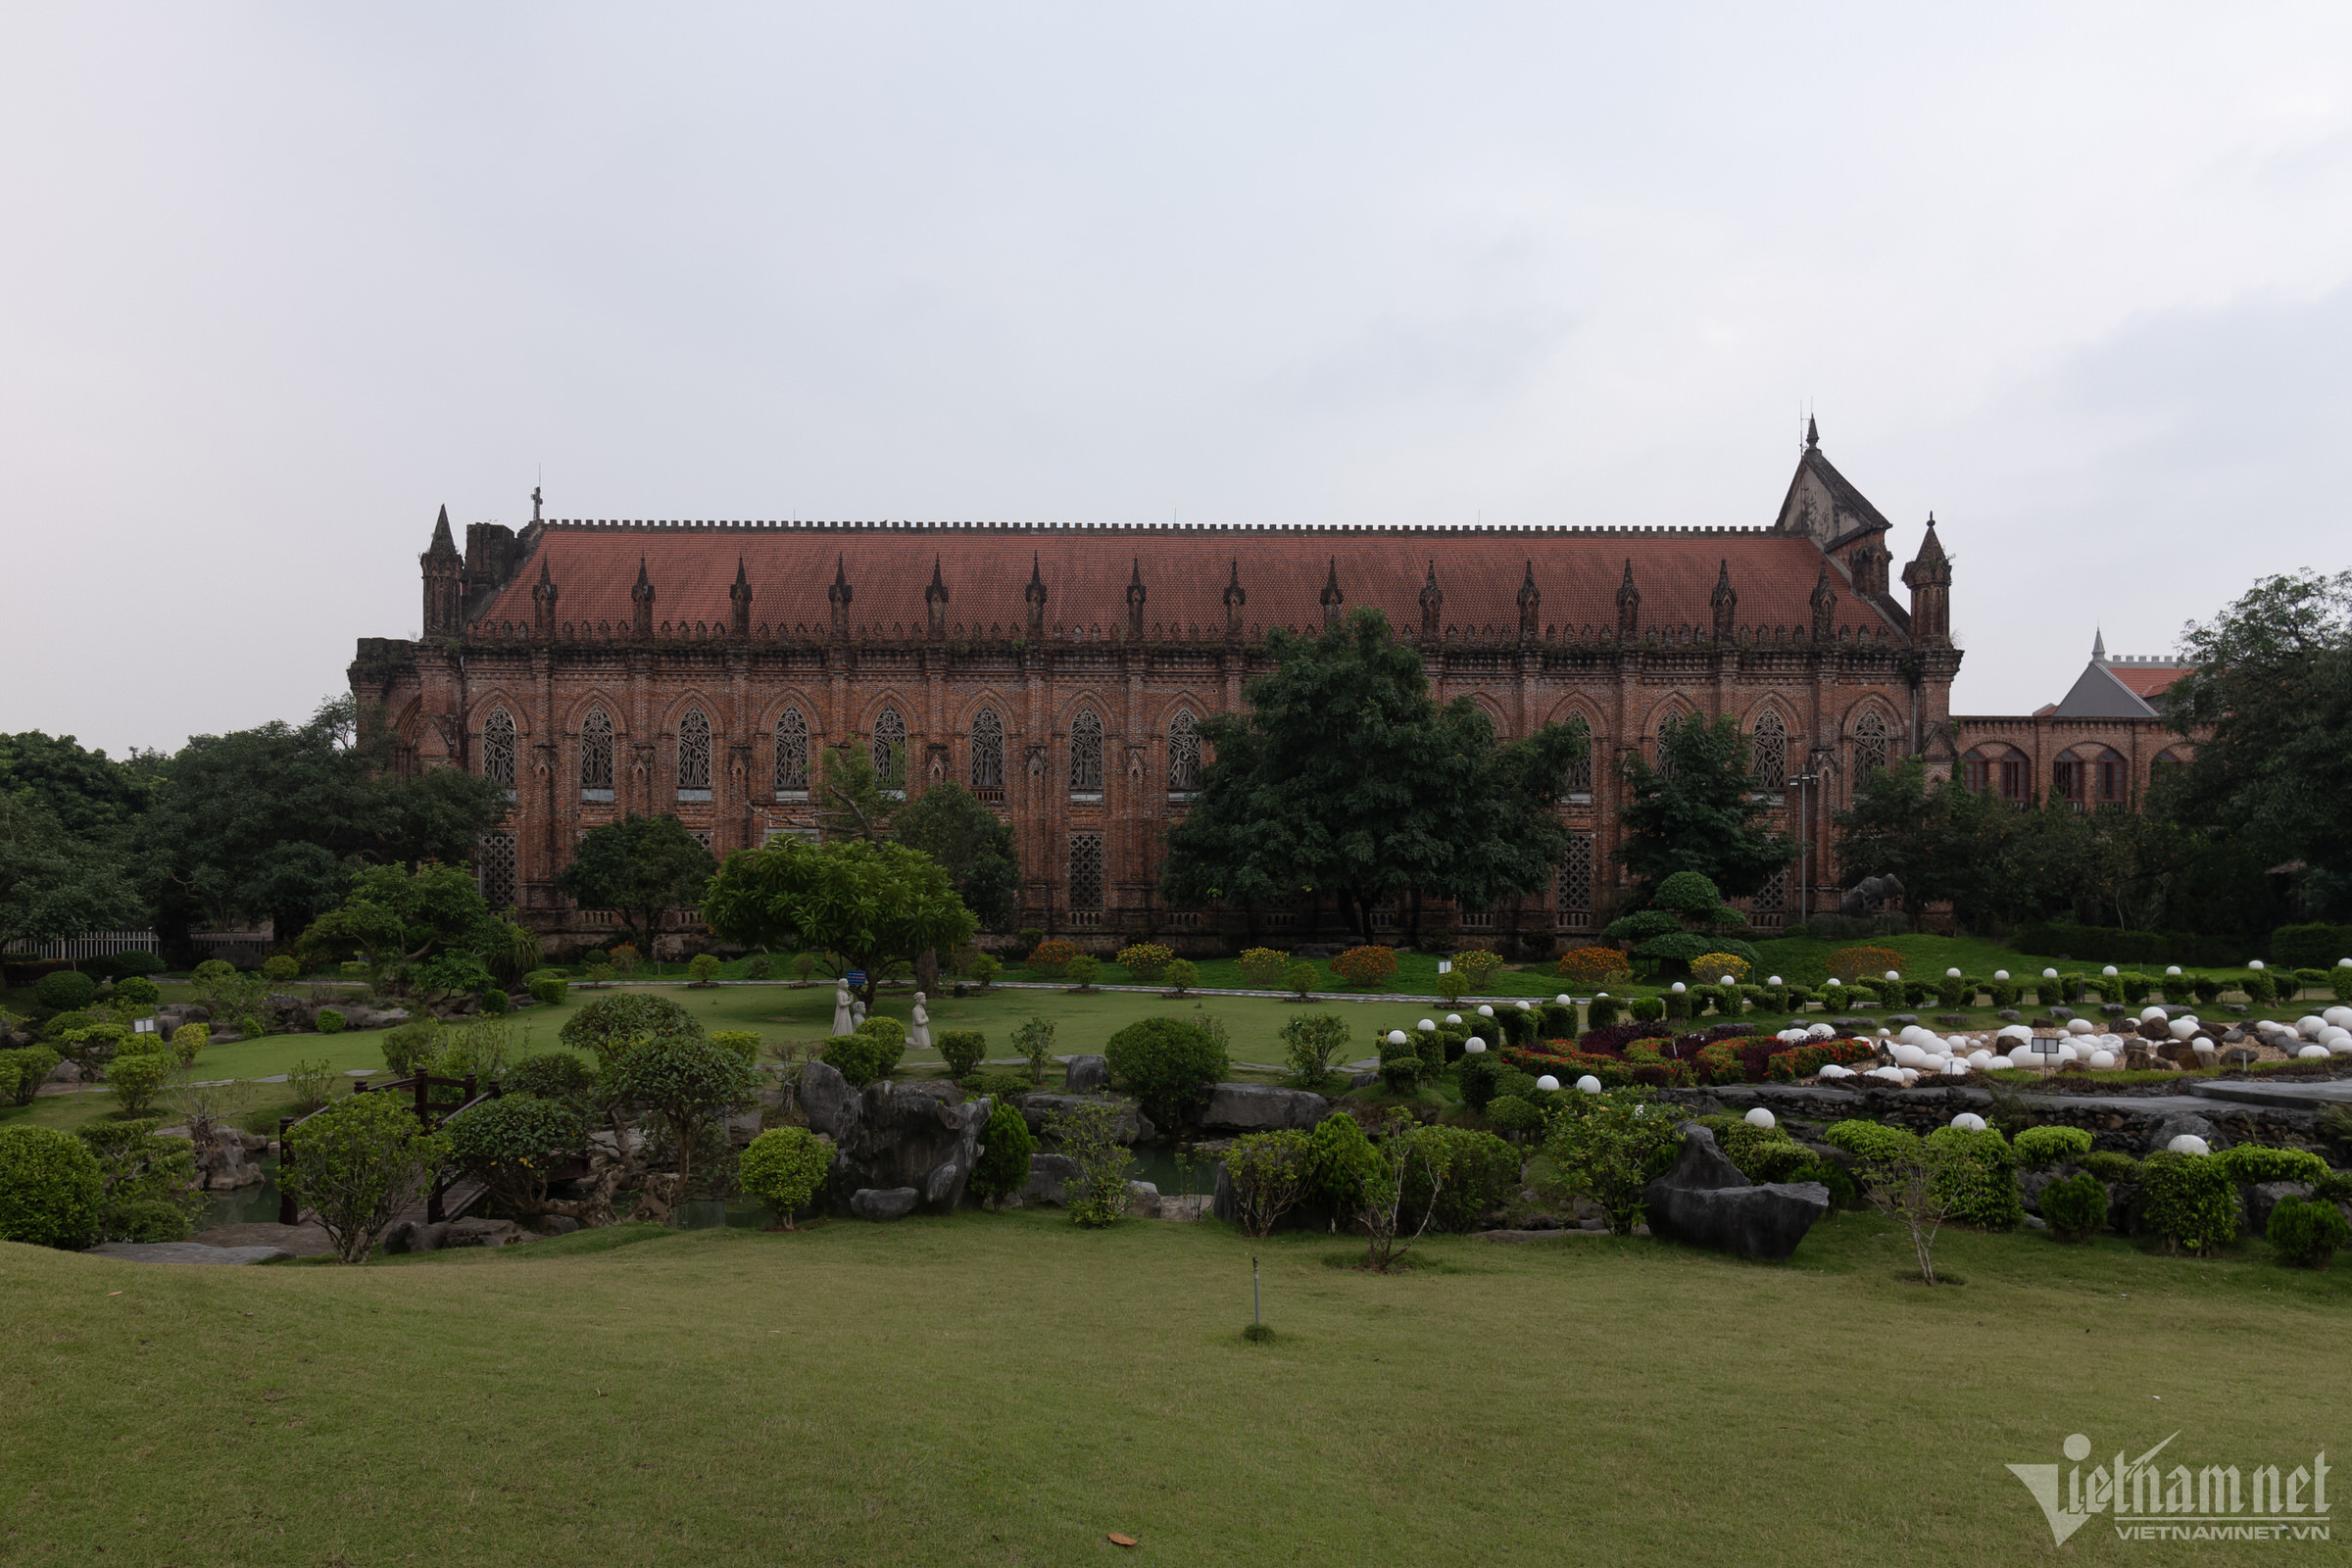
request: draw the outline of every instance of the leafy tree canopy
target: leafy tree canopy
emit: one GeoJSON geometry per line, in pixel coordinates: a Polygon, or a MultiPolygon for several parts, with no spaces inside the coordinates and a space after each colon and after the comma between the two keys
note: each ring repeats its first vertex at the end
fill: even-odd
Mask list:
{"type": "MultiPolygon", "coordinates": [[[[901,793],[887,790],[876,772],[868,749],[858,744],[825,748],[820,755],[818,802],[820,829],[823,839],[878,842],[889,837],[892,817],[902,807],[901,793]]],[[[894,748],[892,756],[894,776],[903,780],[906,774],[904,748],[894,748]]]]}
{"type": "Polygon", "coordinates": [[[82,839],[120,834],[143,811],[160,781],[161,756],[150,752],[134,752],[126,761],[110,760],[104,750],[84,750],[72,735],[52,737],[38,730],[0,736],[0,795],[28,794],[52,812],[66,832],[82,839]]]}
{"type": "Polygon", "coordinates": [[[1713,721],[1690,715],[1662,725],[1660,741],[1665,766],[1655,766],[1639,752],[1628,752],[1621,766],[1629,797],[1619,816],[1627,836],[1616,855],[1639,881],[1657,887],[1678,872],[1698,872],[1729,897],[1750,896],[1797,856],[1796,841],[1769,826],[1768,806],[1751,771],[1748,743],[1730,714],[1713,721]]]}
{"type": "Polygon", "coordinates": [[[468,860],[481,834],[505,818],[510,806],[500,785],[460,769],[442,768],[404,778],[392,764],[395,737],[378,725],[360,738],[355,704],[345,697],[328,703],[301,726],[278,722],[220,736],[196,736],[172,759],[150,808],[138,820],[135,839],[141,858],[160,873],[158,928],[172,937],[203,921],[229,926],[248,916],[271,916],[279,933],[300,932],[314,916],[340,904],[356,866],[468,860]]]}
{"type": "Polygon", "coordinates": [[[912,959],[926,949],[949,951],[969,939],[978,924],[937,860],[906,845],[856,840],[817,844],[786,839],[731,855],[711,883],[701,909],[707,924],[723,939],[749,946],[811,945],[838,954],[868,976],[863,991],[870,1005],[877,978],[886,963],[912,959]]]}
{"type": "Polygon", "coordinates": [[[2328,576],[2307,571],[2263,579],[2215,619],[2186,627],[2182,647],[2193,667],[2158,699],[2172,727],[2196,739],[2195,759],[2167,781],[2155,805],[2186,827],[2217,828],[2244,840],[2267,864],[2302,861],[2309,914],[2322,917],[2352,912],[2352,792],[2343,787],[2352,770],[2352,570],[2328,576]]]}
{"type": "Polygon", "coordinates": [[[535,941],[521,928],[490,911],[470,872],[463,867],[428,862],[415,867],[374,865],[356,874],[342,905],[318,918],[302,933],[301,946],[312,953],[357,953],[386,971],[409,972],[430,991],[476,990],[489,982],[491,968],[506,972],[518,946],[536,954],[535,941]]]}
{"type": "Polygon", "coordinates": [[[1568,847],[1555,808],[1569,768],[1588,744],[1581,724],[1547,726],[1525,740],[1501,746],[1486,713],[1467,696],[1441,710],[1431,695],[1419,653],[1394,638],[1384,614],[1366,608],[1311,639],[1273,630],[1268,642],[1279,667],[1248,684],[1248,712],[1211,717],[1200,730],[1216,754],[1185,821],[1169,832],[1162,891],[1176,905],[1260,902],[1319,891],[1339,896],[1356,932],[1369,939],[1372,906],[1412,889],[1477,906],[1544,886],[1568,847]]]}
{"type": "Polygon", "coordinates": [[[31,794],[0,792],[0,944],[21,939],[39,941],[138,924],[145,904],[113,845],[76,838],[66,830],[51,810],[31,794]]]}
{"type": "Polygon", "coordinates": [[[1005,928],[1016,915],[1022,881],[1012,828],[969,792],[952,781],[932,785],[916,800],[900,809],[891,821],[891,837],[899,843],[925,853],[946,871],[952,886],[983,927],[994,929],[1005,928]]]}
{"type": "Polygon", "coordinates": [[[696,905],[701,901],[716,865],[711,855],[674,815],[644,816],[631,812],[622,821],[599,826],[583,836],[570,864],[557,877],[556,888],[585,907],[617,909],[631,928],[649,939],[658,929],[662,912],[670,907],[696,905]]]}

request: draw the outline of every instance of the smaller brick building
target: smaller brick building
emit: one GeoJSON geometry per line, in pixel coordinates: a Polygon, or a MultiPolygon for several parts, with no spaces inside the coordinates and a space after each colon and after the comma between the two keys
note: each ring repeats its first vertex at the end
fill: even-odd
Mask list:
{"type": "Polygon", "coordinates": [[[2186,670],[2177,660],[2161,656],[2109,656],[2101,634],[2095,634],[2090,660],[2064,698],[2029,715],[1954,715],[1952,724],[1959,755],[1959,776],[1971,788],[2022,803],[2040,798],[2084,808],[2140,806],[2156,769],[2189,760],[2194,747],[2168,727],[2152,702],[2186,670]]]}

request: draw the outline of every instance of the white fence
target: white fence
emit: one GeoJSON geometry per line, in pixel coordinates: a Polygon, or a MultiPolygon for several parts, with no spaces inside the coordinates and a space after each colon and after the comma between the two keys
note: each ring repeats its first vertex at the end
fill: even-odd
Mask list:
{"type": "Polygon", "coordinates": [[[8,944],[9,954],[56,959],[78,959],[111,956],[129,951],[160,952],[160,946],[156,933],[151,930],[117,930],[86,933],[78,937],[53,940],[38,944],[22,940],[8,944]]]}

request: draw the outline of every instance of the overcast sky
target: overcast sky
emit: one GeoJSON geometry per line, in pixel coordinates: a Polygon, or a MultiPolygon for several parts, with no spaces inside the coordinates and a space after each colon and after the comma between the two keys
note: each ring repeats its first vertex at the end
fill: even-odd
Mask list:
{"type": "Polygon", "coordinates": [[[78,2],[0,8],[0,517],[6,518],[0,729],[69,732],[115,751],[302,714],[340,687],[358,635],[415,635],[431,518],[523,522],[542,468],[552,515],[1428,524],[1766,524],[1782,498],[1810,406],[1831,458],[1895,521],[1898,565],[1931,509],[1954,560],[1961,711],[2025,711],[2064,694],[2101,623],[2111,651],[2158,653],[2264,572],[2344,565],[2352,330],[2352,7],[1219,5],[119,6],[78,2]]]}

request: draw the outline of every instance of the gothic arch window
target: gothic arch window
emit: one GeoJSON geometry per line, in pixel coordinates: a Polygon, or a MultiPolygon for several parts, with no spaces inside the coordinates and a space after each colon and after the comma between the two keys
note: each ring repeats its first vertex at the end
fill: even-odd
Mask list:
{"type": "Polygon", "coordinates": [[[1694,715],[1685,710],[1675,710],[1667,713],[1660,721],[1656,734],[1654,755],[1656,772],[1662,778],[1672,777],[1674,770],[1671,749],[1672,738],[1682,725],[1692,720],[1694,715]]]}
{"type": "Polygon", "coordinates": [[[1103,739],[1101,718],[1090,709],[1081,709],[1072,721],[1070,736],[1070,788],[1073,793],[1100,793],[1102,788],[1103,771],[1102,764],[1103,739]]]}
{"type": "Polygon", "coordinates": [[[1590,801],[1593,790],[1593,758],[1600,753],[1601,741],[1597,729],[1586,718],[1586,749],[1584,755],[1569,764],[1566,771],[1565,788],[1571,799],[1581,803],[1590,801]]]}
{"type": "Polygon", "coordinates": [[[1189,710],[1180,710],[1171,720],[1168,741],[1168,788],[1171,794],[1188,795],[1199,791],[1201,756],[1200,738],[1195,717],[1189,710]]]}
{"type": "Polygon", "coordinates": [[[484,901],[493,911],[502,912],[516,905],[517,863],[515,836],[512,833],[498,832],[483,835],[478,839],[476,858],[477,887],[484,901]]]}
{"type": "Polygon", "coordinates": [[[484,777],[502,786],[510,800],[514,797],[516,782],[515,725],[510,713],[502,707],[492,710],[484,722],[482,734],[482,771],[484,777]]]}
{"type": "Polygon", "coordinates": [[[592,802],[612,802],[614,798],[613,772],[614,739],[612,720],[600,707],[590,710],[581,724],[580,782],[582,800],[592,802]]]}
{"type": "Polygon", "coordinates": [[[1074,833],[1069,842],[1068,884],[1068,904],[1076,924],[1099,924],[1104,905],[1104,845],[1102,833],[1074,833]]]}
{"type": "Polygon", "coordinates": [[[1890,734],[1885,718],[1873,708],[1861,714],[1853,726],[1851,748],[1852,768],[1851,781],[1856,788],[1876,769],[1884,769],[1888,765],[1890,734]]]}
{"type": "Polygon", "coordinates": [[[887,788],[903,788],[905,783],[905,763],[907,732],[905,719],[895,707],[886,706],[876,716],[871,735],[871,755],[877,783],[887,788]]]}
{"type": "Polygon", "coordinates": [[[2093,788],[2095,801],[2102,806],[2120,805],[2125,802],[2128,792],[2128,764],[2120,754],[2110,748],[2103,749],[2093,762],[2093,788]]]}
{"type": "Polygon", "coordinates": [[[984,707],[973,717],[970,733],[970,773],[973,790],[980,799],[993,803],[1002,801],[1004,781],[1004,737],[1001,720],[994,708],[984,707]]]}
{"type": "Polygon", "coordinates": [[[777,719],[774,734],[774,791],[779,796],[806,796],[808,789],[809,739],[806,718],[796,707],[787,707],[777,719]]]}
{"type": "Polygon", "coordinates": [[[1778,793],[1785,788],[1787,777],[1787,729],[1777,710],[1766,709],[1758,715],[1751,733],[1751,767],[1759,787],[1767,792],[1778,793]]]}
{"type": "Polygon", "coordinates": [[[678,798],[682,801],[708,801],[710,797],[711,735],[709,720],[700,709],[689,709],[680,720],[677,736],[676,760],[678,798]]]}

